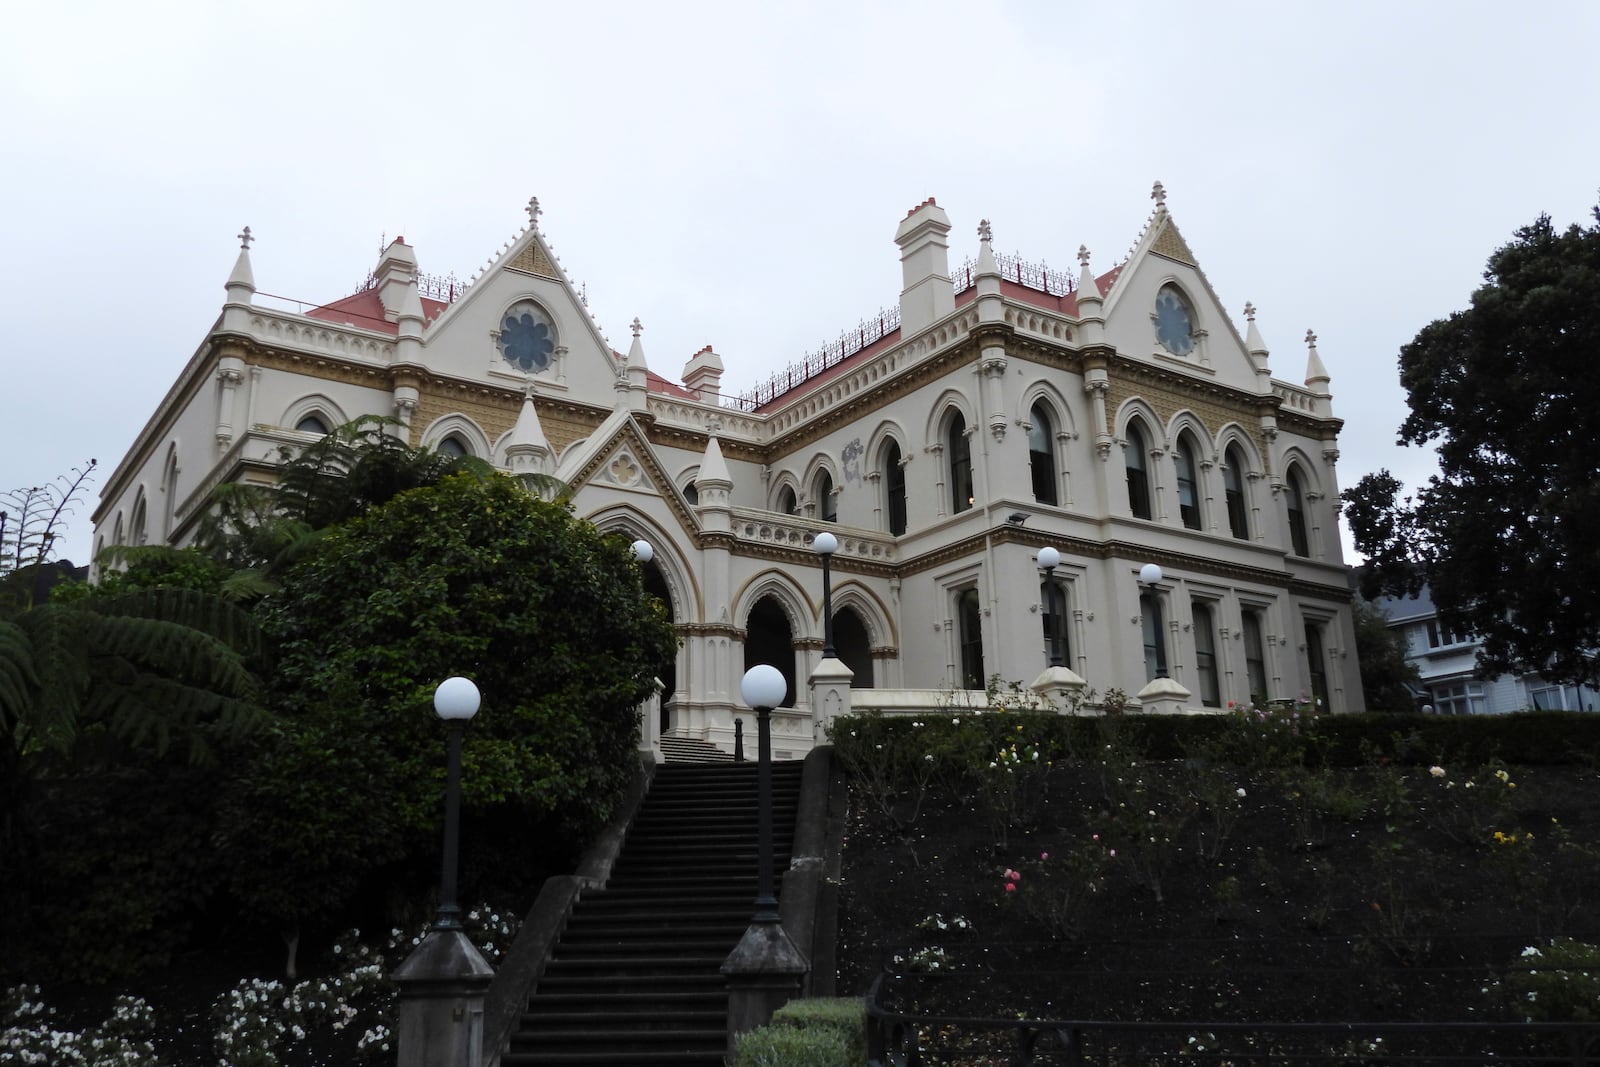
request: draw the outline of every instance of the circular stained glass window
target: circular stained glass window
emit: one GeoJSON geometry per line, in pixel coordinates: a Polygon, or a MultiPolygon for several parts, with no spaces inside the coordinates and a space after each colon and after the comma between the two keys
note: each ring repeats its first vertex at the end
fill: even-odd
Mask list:
{"type": "Polygon", "coordinates": [[[554,327],[540,307],[531,301],[523,301],[514,305],[505,312],[500,326],[499,351],[507,363],[525,373],[535,373],[548,367],[556,345],[554,327]]]}
{"type": "Polygon", "coordinates": [[[1193,317],[1187,302],[1175,288],[1169,286],[1162,289],[1156,298],[1154,316],[1157,340],[1166,350],[1175,355],[1184,356],[1192,352],[1194,347],[1193,328],[1193,317]]]}

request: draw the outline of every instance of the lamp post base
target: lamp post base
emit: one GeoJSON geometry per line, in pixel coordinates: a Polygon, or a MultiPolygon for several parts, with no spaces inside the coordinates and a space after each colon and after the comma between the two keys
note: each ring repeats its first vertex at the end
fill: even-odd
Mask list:
{"type": "Polygon", "coordinates": [[[728,1026],[730,1058],[743,1034],[769,1023],[774,1012],[800,993],[810,968],[809,962],[790,938],[779,922],[756,922],[751,924],[721,967],[729,992],[728,1026]]]}
{"type": "Polygon", "coordinates": [[[485,994],[495,972],[462,930],[434,928],[391,975],[400,992],[396,1032],[399,1067],[478,1067],[482,1058],[485,994]]]}

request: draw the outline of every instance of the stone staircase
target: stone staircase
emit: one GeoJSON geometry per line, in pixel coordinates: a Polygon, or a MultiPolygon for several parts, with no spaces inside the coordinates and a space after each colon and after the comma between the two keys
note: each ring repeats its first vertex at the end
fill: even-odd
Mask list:
{"type": "MultiPolygon", "coordinates": [[[[590,890],[577,902],[501,1060],[503,1067],[574,1065],[678,1064],[722,1067],[726,1050],[727,993],[720,967],[749,924],[756,892],[758,852],[757,767],[756,763],[660,765],[603,890],[590,890]]],[[[781,761],[772,763],[775,889],[789,865],[803,762],[781,761]]]]}

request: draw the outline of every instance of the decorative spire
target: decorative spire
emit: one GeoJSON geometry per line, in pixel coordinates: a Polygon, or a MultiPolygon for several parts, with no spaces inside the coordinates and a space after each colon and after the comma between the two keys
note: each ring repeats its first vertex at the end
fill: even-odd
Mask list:
{"type": "MultiPolygon", "coordinates": [[[[980,241],[980,246],[975,268],[976,274],[980,277],[993,275],[998,277],[999,269],[992,248],[992,230],[990,220],[981,219],[977,230],[980,241]]],[[[994,292],[998,293],[998,285],[995,284],[994,292]]]]}
{"type": "Polygon", "coordinates": [[[990,220],[986,218],[980,220],[977,231],[981,242],[988,243],[992,240],[992,232],[990,220]]]}
{"type": "Polygon", "coordinates": [[[634,338],[639,338],[642,332],[642,323],[636,315],[631,322],[631,331],[634,338]]]}
{"type": "Polygon", "coordinates": [[[1080,245],[1077,255],[1080,266],[1080,275],[1077,288],[1077,298],[1080,309],[1088,301],[1100,301],[1102,297],[1098,284],[1090,265],[1090,253],[1085,245],[1080,245]]]}
{"type": "Polygon", "coordinates": [[[250,229],[247,225],[238,236],[241,243],[239,253],[232,271],[225,284],[230,303],[251,304],[251,296],[256,292],[248,245],[254,240],[250,229]]]}
{"type": "Polygon", "coordinates": [[[1247,302],[1244,308],[1244,313],[1247,323],[1246,347],[1248,352],[1253,356],[1259,356],[1264,360],[1269,353],[1256,323],[1256,309],[1252,302],[1247,302]]]}
{"type": "Polygon", "coordinates": [[[1315,393],[1327,396],[1327,388],[1330,378],[1316,347],[1317,338],[1313,330],[1308,329],[1306,335],[1308,353],[1305,385],[1315,393]]]}
{"type": "Polygon", "coordinates": [[[1151,194],[1151,198],[1156,202],[1156,214],[1166,213],[1166,192],[1161,181],[1158,180],[1154,182],[1151,194]]]}
{"type": "Polygon", "coordinates": [[[538,198],[535,196],[530,198],[527,204],[526,209],[530,222],[530,226],[537,228],[538,216],[542,213],[538,198]]]}

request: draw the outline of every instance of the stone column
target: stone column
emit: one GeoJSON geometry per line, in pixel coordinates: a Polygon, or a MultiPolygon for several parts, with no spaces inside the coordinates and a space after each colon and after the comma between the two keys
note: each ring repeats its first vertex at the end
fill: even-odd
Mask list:
{"type": "Polygon", "coordinates": [[[479,1067],[482,1061],[484,1033],[484,998],[494,972],[462,930],[433,928],[391,976],[399,990],[397,1033],[398,1067],[479,1067]]]}

